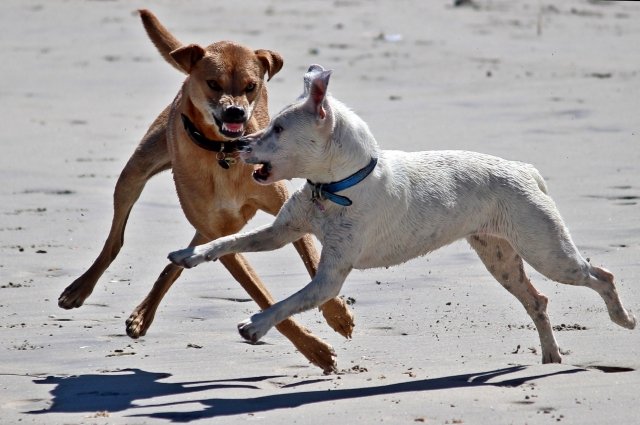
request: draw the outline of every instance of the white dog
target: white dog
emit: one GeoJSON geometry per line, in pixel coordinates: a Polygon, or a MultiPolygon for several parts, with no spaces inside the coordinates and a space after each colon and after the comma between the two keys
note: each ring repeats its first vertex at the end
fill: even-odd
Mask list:
{"type": "Polygon", "coordinates": [[[632,330],[636,323],[634,316],[625,310],[617,293],[612,274],[587,262],[577,250],[538,171],[531,165],[477,153],[461,151],[438,151],[411,153],[381,150],[365,122],[326,92],[331,72],[314,64],[305,76],[305,94],[277,115],[266,129],[245,138],[249,148],[241,155],[245,162],[258,165],[253,177],[260,183],[267,184],[283,179],[305,178],[309,181],[287,201],[273,223],[251,232],[224,237],[207,244],[170,253],[170,261],[188,268],[231,253],[274,250],[302,237],[306,233],[313,233],[323,245],[317,275],[303,289],[239,324],[239,331],[246,340],[257,342],[272,327],[289,316],[318,306],[338,295],[350,270],[392,266],[427,253],[465,237],[492,275],[522,303],[537,328],[541,342],[543,363],[560,363],[561,357],[546,310],[548,299],[534,288],[524,272],[523,259],[542,274],[557,282],[590,287],[604,299],[612,322],[632,330]]]}

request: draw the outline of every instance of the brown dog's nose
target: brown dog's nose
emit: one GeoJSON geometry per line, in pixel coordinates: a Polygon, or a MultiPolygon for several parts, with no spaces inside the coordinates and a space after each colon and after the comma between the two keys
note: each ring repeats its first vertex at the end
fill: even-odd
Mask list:
{"type": "Polygon", "coordinates": [[[222,120],[226,122],[236,123],[240,122],[244,122],[246,118],[246,113],[244,109],[240,107],[236,106],[230,106],[224,110],[222,114],[222,120]]]}

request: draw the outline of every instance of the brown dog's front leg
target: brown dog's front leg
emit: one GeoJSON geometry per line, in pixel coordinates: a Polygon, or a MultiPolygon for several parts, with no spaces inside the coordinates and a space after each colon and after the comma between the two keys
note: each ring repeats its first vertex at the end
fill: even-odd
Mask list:
{"type": "Polygon", "coordinates": [[[80,307],[92,292],[98,280],[118,254],[124,242],[124,232],[131,209],[139,197],[147,181],[156,174],[171,167],[166,145],[165,127],[162,123],[162,114],[152,127],[134,153],[121,173],[114,189],[114,213],[109,234],[100,253],[90,268],[63,291],[58,300],[58,304],[61,308],[68,309],[80,307]]]}
{"type": "MultiPolygon", "coordinates": [[[[354,326],[354,315],[349,309],[346,303],[340,298],[336,297],[321,305],[319,308],[330,327],[346,338],[351,338],[354,326]]],[[[293,244],[303,261],[311,278],[315,276],[319,260],[319,256],[311,236],[307,234],[293,244]]]]}
{"type": "MultiPolygon", "coordinates": [[[[304,327],[299,324],[294,320],[289,318],[277,325],[276,328],[293,343],[296,348],[313,364],[323,369],[326,373],[333,372],[337,370],[335,358],[335,353],[332,347],[328,344],[312,334],[304,327]]],[[[232,275],[259,306],[263,311],[274,304],[274,300],[257,275],[242,255],[238,254],[231,254],[220,258],[221,263],[227,268],[232,275]]]]}
{"type": "Polygon", "coordinates": [[[164,269],[154,284],[153,288],[145,298],[133,311],[126,321],[126,332],[129,337],[136,339],[146,334],[154,319],[158,307],[167,292],[180,275],[184,269],[173,264],[169,264],[164,269]]]}
{"type": "Polygon", "coordinates": [[[139,185],[130,185],[128,175],[124,170],[114,192],[114,214],[109,234],[100,253],[90,268],[67,287],[59,297],[58,304],[60,308],[68,309],[80,307],[92,292],[99,279],[118,254],[124,242],[124,231],[130,212],[146,181],[139,185]]]}
{"type": "MultiPolygon", "coordinates": [[[[180,275],[184,269],[173,264],[168,264],[158,277],[151,290],[145,298],[133,311],[126,322],[126,333],[132,338],[138,338],[146,334],[154,319],[156,311],[165,295],[180,275]]],[[[196,233],[188,246],[195,246],[207,242],[206,238],[196,232],[196,233]]]]}

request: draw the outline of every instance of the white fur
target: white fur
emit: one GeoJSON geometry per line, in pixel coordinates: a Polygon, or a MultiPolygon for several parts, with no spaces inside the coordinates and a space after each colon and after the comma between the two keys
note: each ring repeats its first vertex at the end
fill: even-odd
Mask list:
{"type": "Polygon", "coordinates": [[[623,308],[609,272],[589,264],[578,252],[537,170],[531,165],[473,152],[457,151],[405,152],[380,150],[366,123],[341,103],[326,93],[330,73],[316,66],[305,77],[305,91],[303,98],[285,109],[273,119],[268,128],[247,138],[251,151],[242,155],[245,162],[270,164],[270,174],[262,183],[297,177],[305,178],[317,183],[328,183],[345,178],[366,165],[373,156],[378,157],[378,166],[364,181],[338,194],[351,198],[353,205],[344,208],[327,200],[312,202],[312,187],[307,183],[288,200],[273,223],[251,232],[224,237],[210,243],[170,254],[171,261],[189,268],[234,252],[273,250],[301,237],[304,233],[313,233],[323,245],[318,272],[309,284],[293,295],[239,324],[240,335],[251,341],[257,341],[273,326],[291,315],[313,308],[338,295],[345,279],[351,270],[391,266],[425,254],[465,237],[496,279],[520,300],[537,327],[541,341],[543,362],[560,362],[561,358],[546,311],[547,299],[534,288],[524,273],[522,258],[543,275],[559,282],[590,287],[602,295],[613,322],[628,328],[635,328],[635,318],[623,308]]]}

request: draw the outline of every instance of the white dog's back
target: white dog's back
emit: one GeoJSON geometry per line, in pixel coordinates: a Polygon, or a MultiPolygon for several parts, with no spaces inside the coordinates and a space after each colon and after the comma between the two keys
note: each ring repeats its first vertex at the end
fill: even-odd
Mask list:
{"type": "MultiPolygon", "coordinates": [[[[378,166],[369,178],[353,189],[345,192],[355,203],[349,210],[342,213],[356,219],[357,228],[349,231],[366,235],[361,257],[354,265],[358,268],[382,267],[400,263],[432,251],[462,238],[478,233],[501,234],[509,231],[509,222],[500,218],[516,209],[521,209],[523,203],[553,202],[542,192],[546,191],[543,179],[534,167],[525,163],[507,160],[484,154],[462,151],[434,151],[422,152],[380,151],[378,166]],[[378,249],[390,245],[398,249],[378,249]]],[[[324,214],[319,219],[325,221],[328,215],[324,214]]]]}

